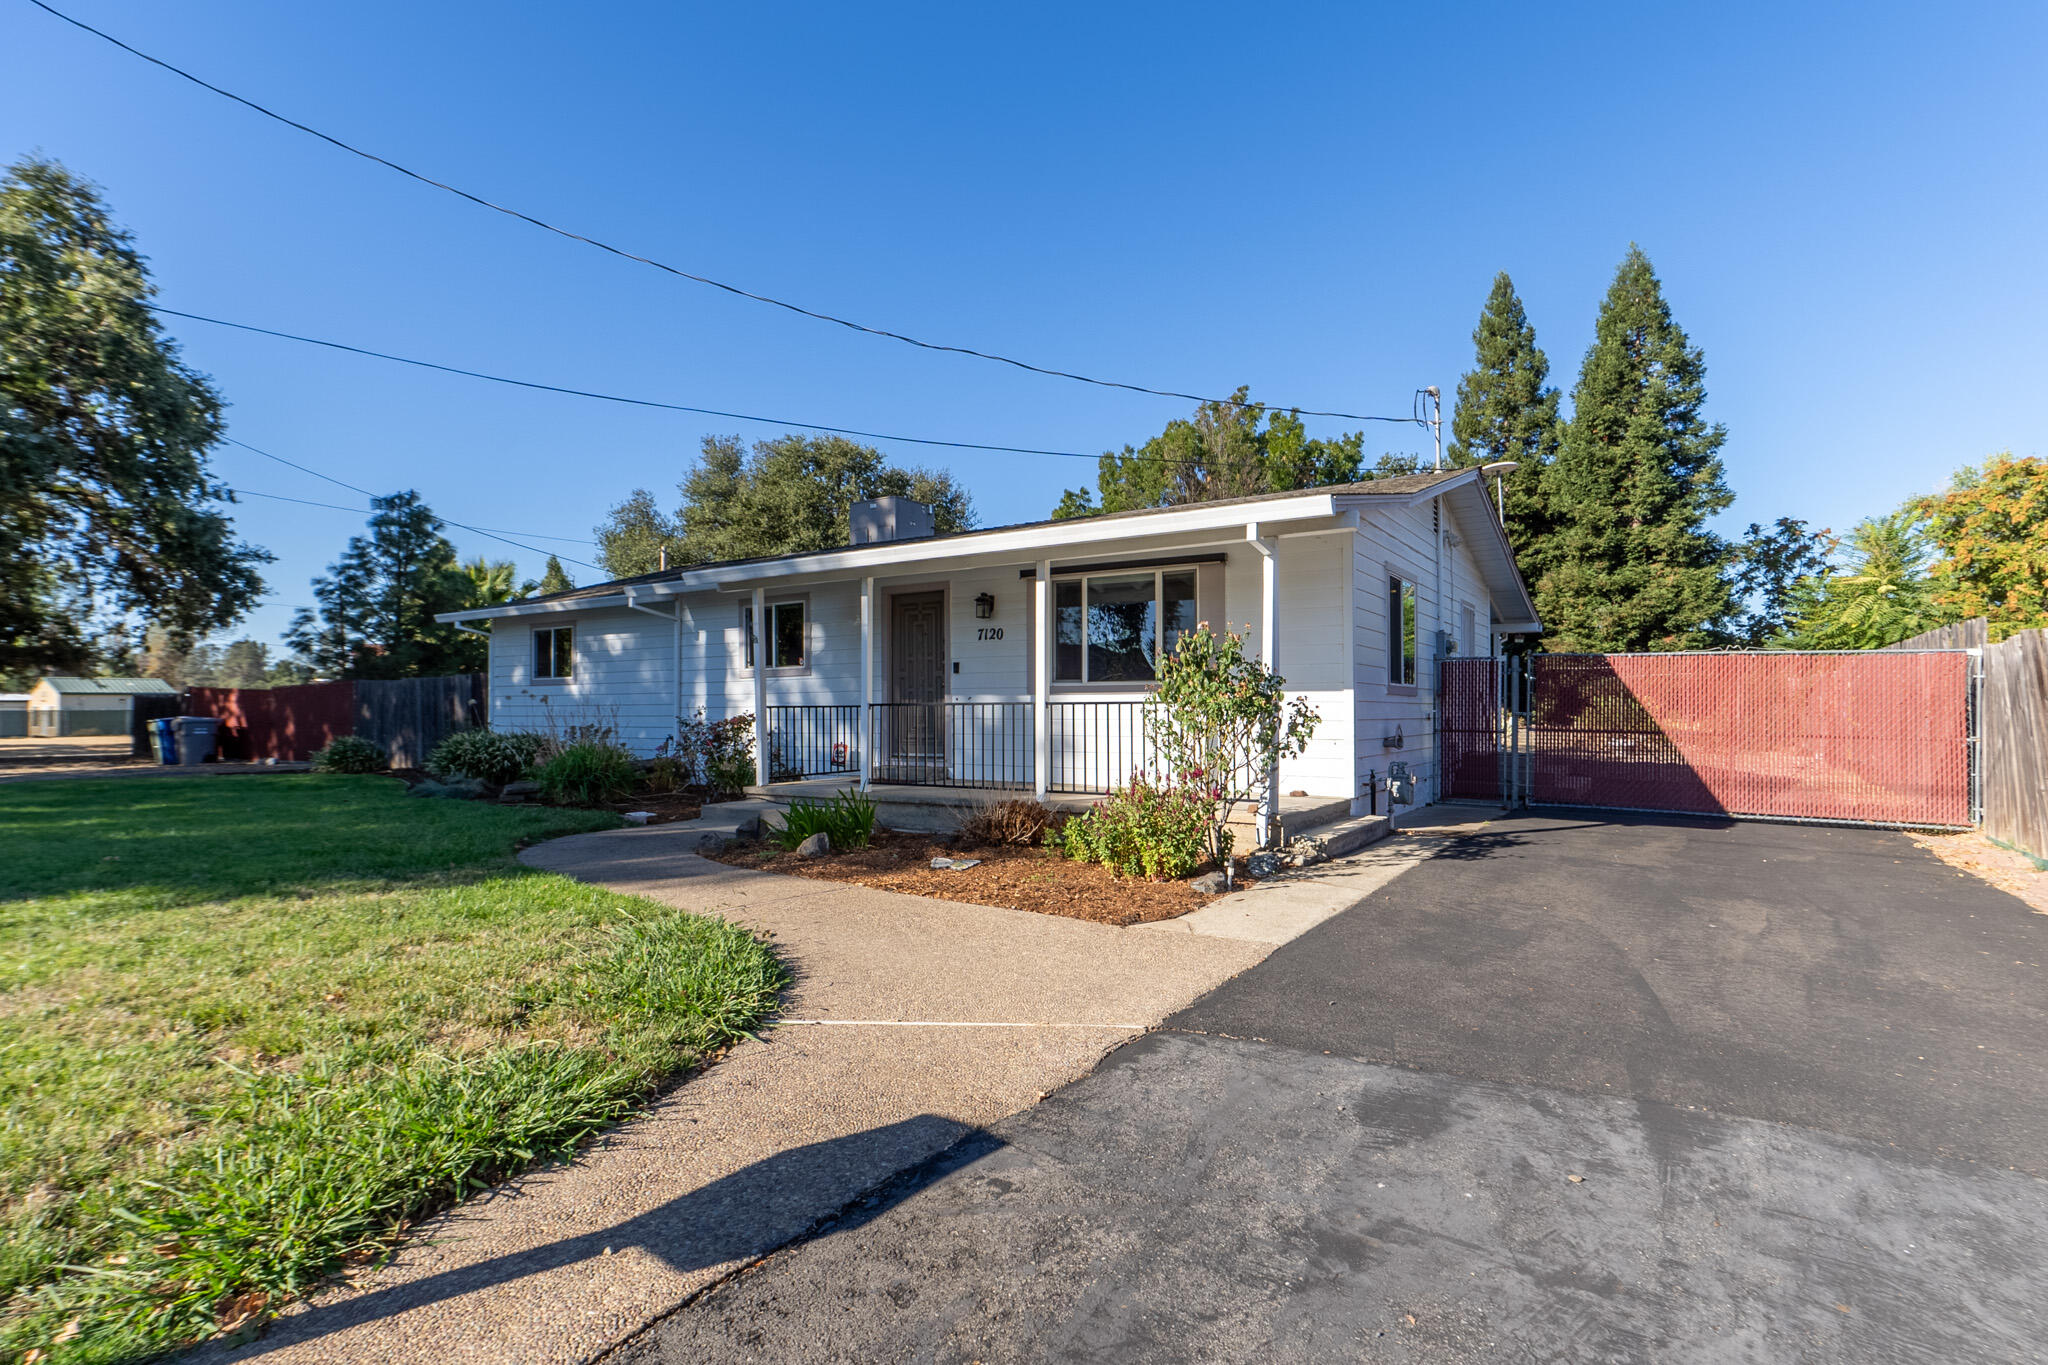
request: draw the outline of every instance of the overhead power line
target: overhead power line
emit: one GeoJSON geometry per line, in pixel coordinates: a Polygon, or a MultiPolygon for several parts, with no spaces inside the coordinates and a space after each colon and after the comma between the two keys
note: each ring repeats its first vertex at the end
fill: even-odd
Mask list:
{"type": "MultiPolygon", "coordinates": [[[[451,519],[436,513],[435,518],[439,523],[475,533],[536,555],[545,556],[551,555],[600,572],[607,572],[603,567],[559,552],[546,550],[511,539],[508,535],[451,519]]],[[[243,441],[230,437],[224,438],[233,444],[373,499],[383,496],[333,477],[313,468],[273,455],[243,441]]],[[[368,508],[350,508],[269,494],[250,492],[251,496],[365,513],[373,510],[368,508]]],[[[552,539],[570,538],[546,537],[552,539]]]]}
{"type": "MultiPolygon", "coordinates": [[[[965,346],[933,342],[806,307],[693,272],[568,229],[410,169],[273,110],[137,48],[40,0],[30,0],[36,7],[69,24],[196,85],[262,115],[413,180],[556,235],[625,259],[744,298],[816,320],[930,351],[952,353],[1090,385],[1201,403],[1226,403],[1230,400],[1083,375],[965,346]]],[[[1307,416],[1406,424],[1413,419],[1267,404],[1307,416]]]]}
{"type": "Polygon", "coordinates": [[[1083,452],[958,441],[880,433],[825,424],[735,412],[601,392],[508,377],[174,309],[144,300],[131,300],[156,313],[388,361],[501,384],[622,404],[724,418],[733,420],[853,436],[867,439],[966,450],[1093,459],[1099,456],[1083,452]]]}
{"type": "MultiPolygon", "coordinates": [[[[278,456],[232,436],[223,436],[222,439],[241,448],[367,497],[384,496],[336,478],[317,469],[278,456]]],[[[540,533],[505,530],[501,528],[464,528],[478,530],[482,533],[521,536],[531,539],[540,539],[595,546],[598,542],[583,538],[566,537],[540,533]]],[[[277,498],[277,495],[254,493],[253,496],[277,498]]],[[[318,506],[337,506],[331,504],[309,503],[318,506]]],[[[341,510],[357,511],[368,509],[345,508],[341,510]]],[[[286,501],[305,501],[287,498],[286,501]]]]}

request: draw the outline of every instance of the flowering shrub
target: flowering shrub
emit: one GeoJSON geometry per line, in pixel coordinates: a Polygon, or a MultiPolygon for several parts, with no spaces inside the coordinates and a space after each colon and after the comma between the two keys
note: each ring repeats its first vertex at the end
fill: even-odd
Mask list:
{"type": "MultiPolygon", "coordinates": [[[[1112,793],[1101,805],[1067,820],[1056,838],[1061,852],[1070,859],[1100,863],[1123,875],[1143,876],[1157,880],[1185,877],[1197,869],[1205,859],[1209,842],[1209,816],[1214,804],[1204,793],[1156,784],[1135,775],[1128,786],[1112,793]]],[[[1222,845],[1227,856],[1229,836],[1225,830],[1222,845]]]]}
{"type": "Polygon", "coordinates": [[[755,719],[750,712],[708,722],[700,710],[695,717],[682,723],[677,734],[664,742],[657,751],[657,758],[674,757],[699,774],[705,786],[715,795],[734,795],[754,782],[753,734],[755,719]]]}
{"type": "Polygon", "coordinates": [[[1271,793],[1280,760],[1303,753],[1319,719],[1303,699],[1286,700],[1283,680],[1260,659],[1247,655],[1244,638],[1229,632],[1218,634],[1203,623],[1182,635],[1160,665],[1154,706],[1148,710],[1148,724],[1161,767],[1173,784],[1200,793],[1207,803],[1207,833],[1211,852],[1228,877],[1230,837],[1226,822],[1237,805],[1264,802],[1271,793]]]}

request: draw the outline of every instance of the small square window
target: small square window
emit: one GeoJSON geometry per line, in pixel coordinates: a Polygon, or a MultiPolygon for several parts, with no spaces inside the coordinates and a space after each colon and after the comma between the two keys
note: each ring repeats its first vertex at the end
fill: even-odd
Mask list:
{"type": "Polygon", "coordinates": [[[573,627],[541,628],[534,632],[534,676],[536,680],[567,680],[573,676],[573,627]]]}
{"type": "MultiPolygon", "coordinates": [[[[767,609],[769,628],[769,665],[771,669],[803,669],[807,663],[807,641],[805,605],[802,601],[772,603],[767,609]]],[[[745,638],[745,667],[751,669],[755,664],[756,638],[751,605],[741,609],[745,638]]]]}

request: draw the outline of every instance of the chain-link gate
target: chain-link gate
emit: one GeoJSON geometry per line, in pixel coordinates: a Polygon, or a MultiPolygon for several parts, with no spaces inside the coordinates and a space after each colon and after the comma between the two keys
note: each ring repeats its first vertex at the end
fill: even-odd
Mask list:
{"type": "Polygon", "coordinates": [[[1449,659],[1440,666],[1440,766],[1444,796],[1503,800],[1505,804],[1558,805],[1874,824],[1965,827],[1975,822],[1975,656],[1969,651],[1775,652],[1603,655],[1539,654],[1511,660],[1449,659]]]}

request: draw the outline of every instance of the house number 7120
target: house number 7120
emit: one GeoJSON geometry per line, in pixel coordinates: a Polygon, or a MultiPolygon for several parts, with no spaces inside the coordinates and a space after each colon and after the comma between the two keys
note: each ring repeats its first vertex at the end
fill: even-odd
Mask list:
{"type": "Polygon", "coordinates": [[[998,641],[1004,639],[1004,630],[1000,627],[977,628],[977,641],[998,641]]]}

